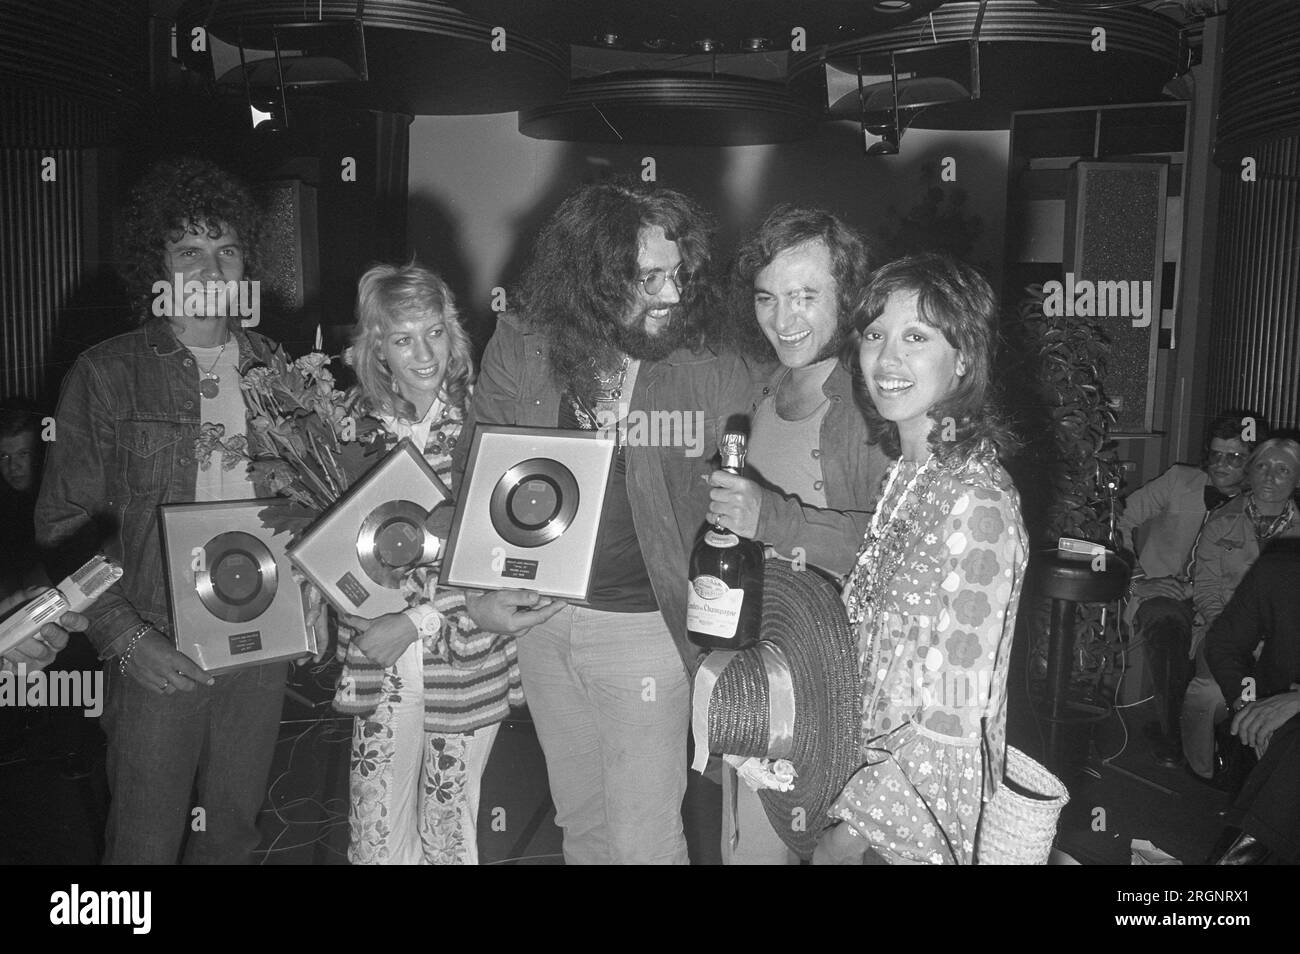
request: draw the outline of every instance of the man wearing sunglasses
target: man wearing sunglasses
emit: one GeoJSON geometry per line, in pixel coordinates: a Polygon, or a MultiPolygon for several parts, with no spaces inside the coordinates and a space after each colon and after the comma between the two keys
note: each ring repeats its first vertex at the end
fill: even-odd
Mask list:
{"type": "Polygon", "coordinates": [[[612,180],[582,187],[568,197],[543,226],[510,313],[500,320],[484,354],[469,416],[457,447],[453,473],[458,485],[477,423],[609,431],[620,439],[601,517],[587,605],[572,607],[517,588],[468,598],[468,610],[482,629],[520,635],[518,654],[524,688],[545,757],[567,864],[687,863],[681,807],[687,783],[686,745],[690,695],[689,675],[701,654],[685,638],[688,555],[708,509],[710,462],[728,415],[748,409],[750,378],[740,357],[717,344],[717,308],[704,281],[710,261],[710,225],[702,209],[681,193],[632,181],[612,180]]]}
{"type": "Polygon", "coordinates": [[[1208,514],[1241,492],[1246,476],[1246,461],[1256,442],[1267,437],[1264,418],[1246,411],[1227,411],[1214,418],[1208,427],[1202,468],[1178,463],[1128,496],[1118,527],[1130,549],[1137,553],[1131,597],[1125,616],[1134,630],[1134,646],[1142,646],[1151,671],[1160,722],[1148,728],[1156,762],[1165,767],[1177,767],[1183,760],[1179,721],[1184,695],[1194,673],[1190,652],[1193,617],[1188,563],[1195,540],[1208,514]]]}

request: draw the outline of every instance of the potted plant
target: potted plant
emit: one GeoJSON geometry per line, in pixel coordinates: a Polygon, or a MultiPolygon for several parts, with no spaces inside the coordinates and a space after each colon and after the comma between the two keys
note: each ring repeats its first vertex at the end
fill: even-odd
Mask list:
{"type": "MultiPolygon", "coordinates": [[[[1114,548],[1116,505],[1123,473],[1107,431],[1117,418],[1103,388],[1110,343],[1102,327],[1079,317],[1049,316],[1044,313],[1042,285],[1028,285],[1008,325],[1003,380],[1011,383],[1006,396],[1025,444],[1010,466],[1021,492],[1025,519],[1035,550],[1055,548],[1060,537],[1073,537],[1114,548]]],[[[1108,678],[1118,671],[1120,636],[1117,616],[1098,603],[1079,603],[1075,623],[1076,636],[1071,683],[1075,701],[1092,704],[1102,699],[1108,678]]],[[[1019,614],[1030,625],[1030,674],[1041,679],[1046,671],[1049,600],[1027,593],[1019,614]]]]}

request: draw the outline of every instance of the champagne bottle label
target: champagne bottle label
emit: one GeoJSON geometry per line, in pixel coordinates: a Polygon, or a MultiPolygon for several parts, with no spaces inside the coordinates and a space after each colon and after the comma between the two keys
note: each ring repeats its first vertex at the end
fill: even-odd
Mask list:
{"type": "Polygon", "coordinates": [[[692,631],[716,637],[731,638],[735,636],[744,599],[744,590],[739,588],[729,588],[723,580],[710,575],[701,575],[692,582],[688,595],[687,616],[687,627],[692,631]]]}
{"type": "Polygon", "coordinates": [[[704,539],[706,544],[716,548],[728,548],[738,545],[739,539],[736,535],[729,532],[720,532],[716,530],[711,530],[705,533],[704,539]]]}

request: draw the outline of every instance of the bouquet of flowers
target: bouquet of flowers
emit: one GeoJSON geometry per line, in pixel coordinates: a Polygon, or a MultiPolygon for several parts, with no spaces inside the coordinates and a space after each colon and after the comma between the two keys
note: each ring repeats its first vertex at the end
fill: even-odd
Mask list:
{"type": "Polygon", "coordinates": [[[383,449],[386,433],[379,422],[357,410],[357,397],[337,390],[327,355],[314,351],[291,362],[277,361],[271,366],[257,365],[244,372],[241,383],[249,413],[247,434],[225,438],[223,424],[203,424],[195,449],[201,469],[209,469],[214,450],[221,449],[221,466],[228,471],[242,463],[249,467],[253,482],[279,495],[260,514],[264,525],[278,533],[283,531],[298,536],[372,467],[383,449]]]}

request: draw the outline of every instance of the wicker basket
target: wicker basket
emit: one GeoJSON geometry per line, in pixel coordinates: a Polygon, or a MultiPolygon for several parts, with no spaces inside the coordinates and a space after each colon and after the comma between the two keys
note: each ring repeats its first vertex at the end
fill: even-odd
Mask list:
{"type": "Polygon", "coordinates": [[[1069,799],[1068,791],[1062,782],[1043,766],[1016,748],[1007,746],[1004,781],[981,815],[975,863],[989,865],[1046,865],[1050,854],[1059,816],[1069,799]]]}

